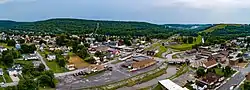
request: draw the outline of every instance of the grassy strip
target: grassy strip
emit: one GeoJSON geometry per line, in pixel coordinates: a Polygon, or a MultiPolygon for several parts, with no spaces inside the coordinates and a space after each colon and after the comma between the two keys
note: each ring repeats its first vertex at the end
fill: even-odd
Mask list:
{"type": "Polygon", "coordinates": [[[3,79],[3,78],[4,77],[0,76],[0,83],[5,81],[3,79]]]}
{"type": "MultiPolygon", "coordinates": [[[[143,80],[141,79],[141,81],[145,82],[146,80],[150,80],[153,79],[153,77],[155,78],[155,77],[158,77],[158,76],[155,76],[155,75],[161,75],[165,73],[160,73],[160,72],[163,72],[164,71],[165,72],[166,69],[167,69],[167,67],[166,68],[162,68],[162,69],[152,74],[148,75],[149,72],[151,72],[151,71],[155,71],[156,69],[150,71],[149,72],[142,73],[135,76],[134,77],[130,77],[130,78],[122,80],[121,81],[115,82],[114,83],[106,84],[107,85],[95,86],[96,87],[84,88],[84,89],[104,89],[104,90],[115,90],[116,89],[124,86],[131,86],[132,85],[132,86],[138,83],[136,81],[140,81],[140,78],[139,77],[142,75],[147,74],[147,75],[149,76],[148,79],[147,76],[142,78],[147,78],[147,79],[145,79],[143,80]],[[107,86],[109,86],[109,85],[113,85],[113,84],[121,83],[121,84],[117,85],[116,86],[114,85],[114,87],[111,88],[107,88],[107,86]],[[138,79],[134,80],[134,78],[139,78],[139,80],[138,79]],[[159,74],[154,74],[159,72],[159,74]],[[150,75],[154,75],[154,76],[150,76],[150,75]],[[152,78],[150,79],[150,78],[152,78]]],[[[157,68],[158,70],[159,68],[157,68]]],[[[142,83],[142,82],[141,82],[142,83]]]]}
{"type": "Polygon", "coordinates": [[[6,81],[6,83],[12,82],[12,80],[8,74],[9,73],[5,70],[3,70],[4,72],[4,77],[6,81]]]}
{"type": "Polygon", "coordinates": [[[110,63],[112,64],[116,64],[124,61],[118,60],[115,61],[110,63]]]}
{"type": "Polygon", "coordinates": [[[162,58],[162,54],[167,51],[167,48],[164,46],[160,45],[159,47],[161,48],[157,49],[160,51],[154,56],[161,58],[162,58]]]}

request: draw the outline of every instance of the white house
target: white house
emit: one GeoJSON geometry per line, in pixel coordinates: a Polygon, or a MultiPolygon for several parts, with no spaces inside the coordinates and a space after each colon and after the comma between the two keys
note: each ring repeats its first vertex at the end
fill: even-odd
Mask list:
{"type": "Polygon", "coordinates": [[[75,64],[67,64],[66,67],[68,70],[75,70],[75,64]]]}
{"type": "Polygon", "coordinates": [[[40,58],[35,54],[29,54],[24,56],[24,60],[36,60],[40,58]]]}
{"type": "Polygon", "coordinates": [[[48,55],[47,58],[47,60],[51,61],[56,59],[56,55],[48,55]]]}
{"type": "Polygon", "coordinates": [[[2,74],[4,73],[2,68],[0,68],[0,75],[4,75],[2,74]]]}
{"type": "Polygon", "coordinates": [[[34,61],[32,62],[34,66],[35,67],[39,67],[42,62],[40,61],[34,61]]]}

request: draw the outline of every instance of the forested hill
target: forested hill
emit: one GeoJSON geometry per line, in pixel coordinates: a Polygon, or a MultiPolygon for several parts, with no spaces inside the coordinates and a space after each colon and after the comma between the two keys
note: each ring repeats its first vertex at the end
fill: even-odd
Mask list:
{"type": "Polygon", "coordinates": [[[63,33],[74,34],[78,34],[93,33],[97,27],[97,23],[99,23],[99,28],[96,33],[108,35],[126,35],[137,36],[146,35],[156,37],[167,37],[170,35],[178,33],[182,34],[195,34],[192,32],[177,28],[171,28],[167,27],[164,25],[160,25],[143,22],[138,22],[118,21],[108,21],[94,20],[74,19],[70,19],[64,18],[66,19],[51,19],[42,21],[30,22],[24,22],[4,21],[0,21],[0,29],[3,30],[13,31],[17,32],[30,31],[37,33],[39,32],[44,33],[42,32],[50,33],[54,33],[58,34],[63,33]]]}
{"type": "Polygon", "coordinates": [[[246,24],[218,24],[214,26],[203,31],[198,34],[200,34],[205,37],[206,42],[211,44],[224,42],[225,40],[234,39],[238,37],[241,37],[250,36],[250,25],[246,24]]]}

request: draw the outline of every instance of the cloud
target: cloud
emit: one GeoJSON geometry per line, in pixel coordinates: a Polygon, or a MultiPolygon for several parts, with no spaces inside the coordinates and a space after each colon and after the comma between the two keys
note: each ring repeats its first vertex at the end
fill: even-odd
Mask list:
{"type": "Polygon", "coordinates": [[[163,7],[175,6],[178,7],[192,8],[205,9],[235,9],[246,8],[250,8],[250,0],[156,0],[156,1],[155,5],[163,7]]]}
{"type": "Polygon", "coordinates": [[[0,0],[0,4],[3,4],[11,2],[28,2],[37,1],[35,0],[0,0]]]}
{"type": "Polygon", "coordinates": [[[3,4],[11,0],[0,0],[0,4],[3,4]]]}

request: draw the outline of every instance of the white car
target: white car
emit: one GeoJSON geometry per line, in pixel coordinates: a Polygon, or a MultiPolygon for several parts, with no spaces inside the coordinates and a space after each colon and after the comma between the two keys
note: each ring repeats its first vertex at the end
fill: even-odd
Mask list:
{"type": "Polygon", "coordinates": [[[232,86],[231,85],[230,90],[232,90],[236,87],[234,86],[232,86]]]}

